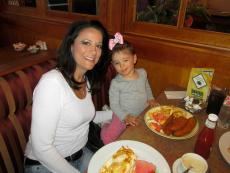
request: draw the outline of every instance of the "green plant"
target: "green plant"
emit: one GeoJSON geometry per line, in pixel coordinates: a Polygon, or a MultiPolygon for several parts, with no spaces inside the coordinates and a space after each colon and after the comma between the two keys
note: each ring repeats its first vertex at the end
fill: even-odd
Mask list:
{"type": "Polygon", "coordinates": [[[210,20],[210,16],[206,8],[206,7],[201,4],[196,3],[192,1],[191,0],[188,4],[186,12],[186,15],[190,15],[194,17],[192,18],[200,18],[198,19],[208,22],[212,21],[210,20]]]}
{"type": "Polygon", "coordinates": [[[137,12],[137,20],[142,21],[146,21],[155,23],[159,23],[166,24],[175,25],[176,23],[178,13],[179,5],[179,0],[153,0],[155,1],[151,1],[151,2],[144,10],[137,12]]]}
{"type": "MultiPolygon", "coordinates": [[[[156,23],[167,24],[172,25],[176,25],[177,21],[178,12],[181,0],[151,0],[149,4],[144,10],[140,11],[137,12],[137,20],[140,21],[144,21],[156,23]]],[[[201,4],[199,4],[195,1],[190,1],[188,4],[186,11],[186,18],[190,16],[191,16],[196,19],[198,19],[207,23],[210,22],[209,14],[206,8],[201,4]]]]}

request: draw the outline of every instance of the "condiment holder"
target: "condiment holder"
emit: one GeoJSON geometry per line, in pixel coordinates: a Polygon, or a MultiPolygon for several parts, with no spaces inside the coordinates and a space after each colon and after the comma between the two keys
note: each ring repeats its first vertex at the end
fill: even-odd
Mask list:
{"type": "Polygon", "coordinates": [[[187,96],[187,97],[184,98],[185,104],[185,109],[192,113],[193,113],[197,112],[201,110],[205,107],[205,104],[203,103],[199,100],[192,97],[187,96]]]}
{"type": "Polygon", "coordinates": [[[29,48],[27,49],[30,53],[34,53],[33,54],[38,52],[40,49],[40,48],[35,45],[31,45],[33,46],[29,46],[29,48]]]}

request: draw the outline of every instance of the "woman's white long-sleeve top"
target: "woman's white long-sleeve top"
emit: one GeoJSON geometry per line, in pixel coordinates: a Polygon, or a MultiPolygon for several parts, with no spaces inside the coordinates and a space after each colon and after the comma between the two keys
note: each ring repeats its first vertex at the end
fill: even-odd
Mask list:
{"type": "MultiPolygon", "coordinates": [[[[70,165],[64,158],[78,151],[85,146],[88,139],[89,123],[95,116],[95,109],[90,92],[87,92],[85,99],[79,99],[75,94],[59,71],[55,69],[50,71],[43,75],[35,89],[33,95],[32,119],[31,126],[31,133],[26,147],[25,154],[28,157],[39,161],[51,171],[55,173],[77,173],[80,172],[70,165]]],[[[103,119],[101,116],[99,119],[103,119]]]]}

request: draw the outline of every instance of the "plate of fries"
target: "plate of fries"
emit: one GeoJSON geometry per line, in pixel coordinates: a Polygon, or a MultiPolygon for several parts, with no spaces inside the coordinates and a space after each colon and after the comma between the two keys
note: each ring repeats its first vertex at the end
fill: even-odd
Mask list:
{"type": "Polygon", "coordinates": [[[199,128],[199,124],[197,120],[192,114],[181,108],[175,106],[169,105],[161,105],[163,106],[159,106],[152,108],[145,113],[144,119],[147,126],[147,127],[155,133],[159,135],[167,138],[179,140],[186,139],[190,138],[196,134],[199,128]]]}

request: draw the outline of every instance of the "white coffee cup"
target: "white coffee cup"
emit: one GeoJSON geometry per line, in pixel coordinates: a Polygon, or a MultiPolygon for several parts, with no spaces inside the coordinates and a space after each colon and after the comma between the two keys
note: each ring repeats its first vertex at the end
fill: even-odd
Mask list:
{"type": "Polygon", "coordinates": [[[185,170],[189,169],[188,173],[206,173],[208,169],[208,165],[206,160],[204,158],[197,154],[193,153],[185,153],[180,159],[180,163],[177,169],[178,169],[178,173],[184,172],[185,170]]]}

